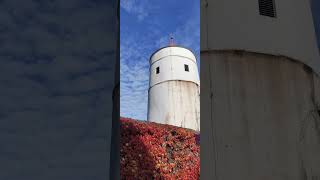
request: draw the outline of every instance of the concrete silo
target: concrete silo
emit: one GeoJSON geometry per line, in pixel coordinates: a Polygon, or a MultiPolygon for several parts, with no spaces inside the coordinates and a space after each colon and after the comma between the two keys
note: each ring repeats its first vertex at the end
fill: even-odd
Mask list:
{"type": "Polygon", "coordinates": [[[235,179],[240,180],[255,180],[260,179],[285,180],[320,179],[320,124],[319,109],[320,81],[319,77],[320,65],[319,51],[317,47],[309,0],[201,0],[201,134],[201,144],[211,145],[207,148],[201,148],[201,157],[209,157],[206,161],[201,161],[201,178],[219,180],[235,179]]]}
{"type": "Polygon", "coordinates": [[[150,121],[164,124],[168,124],[200,131],[200,88],[199,74],[197,66],[196,58],[192,52],[186,48],[175,46],[168,46],[158,50],[154,53],[152,55],[150,59],[150,74],[148,106],[148,121],[150,121]]]}

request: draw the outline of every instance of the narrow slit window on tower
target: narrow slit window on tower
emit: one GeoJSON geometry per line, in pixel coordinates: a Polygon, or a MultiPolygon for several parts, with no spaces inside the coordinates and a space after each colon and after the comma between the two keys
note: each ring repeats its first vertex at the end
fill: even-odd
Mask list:
{"type": "Polygon", "coordinates": [[[156,74],[159,74],[160,72],[160,67],[157,67],[156,70],[156,74]]]}
{"type": "Polygon", "coordinates": [[[185,71],[189,72],[189,66],[185,64],[184,66],[185,70],[185,71]]]}
{"type": "Polygon", "coordinates": [[[275,18],[276,16],[276,11],[275,0],[259,0],[259,9],[260,15],[271,17],[275,18]]]}

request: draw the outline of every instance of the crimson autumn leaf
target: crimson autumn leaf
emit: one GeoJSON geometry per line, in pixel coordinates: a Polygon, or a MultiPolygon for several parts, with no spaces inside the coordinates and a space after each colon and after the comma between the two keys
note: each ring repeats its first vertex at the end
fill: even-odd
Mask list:
{"type": "Polygon", "coordinates": [[[199,134],[192,130],[177,127],[168,125],[164,125],[148,122],[144,122],[126,118],[121,118],[120,121],[121,134],[120,145],[120,156],[121,179],[183,179],[189,180],[192,179],[199,179],[200,175],[200,155],[199,134]]]}

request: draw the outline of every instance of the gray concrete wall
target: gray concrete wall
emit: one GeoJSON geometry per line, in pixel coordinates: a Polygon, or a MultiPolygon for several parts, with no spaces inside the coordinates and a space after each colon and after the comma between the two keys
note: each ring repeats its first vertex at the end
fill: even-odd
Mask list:
{"type": "Polygon", "coordinates": [[[201,117],[201,144],[207,144],[210,148],[201,148],[201,155],[209,160],[201,162],[201,174],[211,176],[202,176],[201,179],[227,180],[308,180],[314,178],[320,178],[320,120],[318,112],[320,81],[318,76],[313,73],[311,69],[300,63],[287,58],[253,53],[225,51],[213,51],[209,52],[202,52],[201,57],[201,117]]]}
{"type": "Polygon", "coordinates": [[[272,18],[259,15],[259,9],[258,0],[243,0],[239,1],[233,0],[201,0],[201,50],[232,50],[236,49],[269,54],[285,56],[296,59],[312,67],[316,72],[320,72],[320,62],[319,51],[317,45],[314,27],[309,0],[275,0],[277,18],[272,18]]]}

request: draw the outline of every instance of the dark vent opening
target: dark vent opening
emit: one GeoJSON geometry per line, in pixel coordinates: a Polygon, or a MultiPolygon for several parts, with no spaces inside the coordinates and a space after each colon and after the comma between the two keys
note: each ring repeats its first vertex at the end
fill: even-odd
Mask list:
{"type": "Polygon", "coordinates": [[[158,66],[156,69],[156,74],[159,74],[160,72],[160,68],[158,66]]]}
{"type": "Polygon", "coordinates": [[[189,72],[189,66],[185,64],[184,66],[185,70],[185,71],[189,72]]]}
{"type": "Polygon", "coordinates": [[[276,17],[276,13],[275,2],[274,0],[259,0],[259,9],[260,15],[271,17],[275,18],[276,17]]]}

